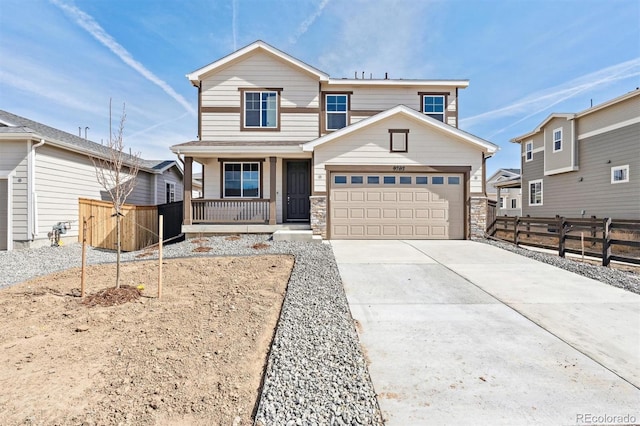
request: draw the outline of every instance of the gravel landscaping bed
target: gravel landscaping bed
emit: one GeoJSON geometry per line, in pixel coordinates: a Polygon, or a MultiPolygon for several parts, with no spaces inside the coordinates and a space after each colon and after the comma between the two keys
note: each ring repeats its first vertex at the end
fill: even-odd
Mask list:
{"type": "MultiPolygon", "coordinates": [[[[274,242],[264,235],[246,235],[238,238],[214,237],[187,241],[163,247],[164,258],[192,256],[237,256],[261,254],[292,254],[296,258],[267,365],[262,392],[256,415],[256,424],[308,425],[321,424],[356,424],[383,425],[377,402],[333,254],[329,245],[303,242],[274,242]]],[[[78,243],[64,246],[0,252],[0,288],[38,276],[81,265],[81,247],[78,243]]],[[[115,263],[115,253],[89,248],[87,252],[87,264],[115,263]]],[[[147,260],[157,258],[157,251],[123,253],[123,261],[147,260]]]]}
{"type": "Polygon", "coordinates": [[[568,258],[562,258],[556,255],[545,253],[516,246],[510,243],[487,239],[478,239],[477,241],[496,246],[509,251],[561,268],[610,285],[624,289],[640,295],[640,276],[629,272],[619,270],[612,268],[584,263],[568,258]]]}

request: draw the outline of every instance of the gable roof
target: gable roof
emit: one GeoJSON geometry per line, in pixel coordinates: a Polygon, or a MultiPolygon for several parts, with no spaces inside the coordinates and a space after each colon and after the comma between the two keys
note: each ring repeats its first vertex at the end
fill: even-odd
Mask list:
{"type": "Polygon", "coordinates": [[[392,108],[362,120],[302,145],[303,151],[314,151],[315,147],[322,145],[379,122],[393,116],[399,115],[414,119],[426,126],[435,128],[455,138],[471,144],[479,148],[486,153],[492,154],[496,153],[499,149],[497,145],[435,119],[403,105],[399,105],[392,108]]]}
{"type": "MultiPolygon", "coordinates": [[[[50,144],[71,151],[108,160],[109,158],[110,149],[103,145],[26,118],[0,109],[0,138],[4,137],[14,137],[18,136],[22,139],[43,139],[50,144]]],[[[162,173],[172,166],[177,164],[175,160],[146,160],[140,159],[140,169],[150,173],[158,174],[162,173]]],[[[130,165],[136,158],[124,152],[125,162],[130,165]]]]}
{"type": "Polygon", "coordinates": [[[640,89],[636,88],[636,89],[610,100],[576,113],[552,113],[532,131],[523,135],[512,138],[509,142],[517,143],[521,143],[523,140],[531,137],[542,131],[545,125],[554,118],[564,118],[568,120],[579,118],[592,113],[611,106],[628,99],[636,96],[640,96],[640,89]]]}
{"type": "Polygon", "coordinates": [[[487,184],[495,180],[496,181],[504,179],[509,179],[515,176],[520,176],[520,169],[512,168],[498,168],[487,180],[487,184]]]}
{"type": "Polygon", "coordinates": [[[220,59],[194,71],[186,75],[193,85],[197,86],[203,75],[215,70],[254,52],[261,51],[271,54],[295,67],[303,70],[313,75],[317,76],[320,81],[328,81],[329,77],[326,73],[277,49],[261,40],[258,40],[220,59]]]}

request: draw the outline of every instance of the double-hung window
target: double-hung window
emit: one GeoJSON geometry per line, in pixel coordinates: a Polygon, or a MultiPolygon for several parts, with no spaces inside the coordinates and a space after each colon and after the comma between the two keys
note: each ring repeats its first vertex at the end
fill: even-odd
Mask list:
{"type": "Polygon", "coordinates": [[[243,124],[245,128],[257,128],[274,129],[278,128],[278,91],[244,91],[244,122],[243,124]]]}
{"type": "Polygon", "coordinates": [[[166,202],[167,203],[171,203],[175,201],[175,183],[169,182],[167,182],[165,187],[166,191],[165,190],[166,198],[165,196],[166,202]]]}
{"type": "Polygon", "coordinates": [[[327,94],[325,98],[326,122],[326,129],[328,131],[341,129],[347,125],[348,97],[346,94],[327,94]]]}
{"type": "Polygon", "coordinates": [[[540,178],[540,180],[534,180],[529,182],[529,206],[538,205],[543,205],[543,182],[540,178]]]}
{"type": "Polygon", "coordinates": [[[443,122],[445,121],[445,95],[423,95],[422,100],[422,109],[423,113],[431,117],[443,122]]]}
{"type": "Polygon", "coordinates": [[[526,142],[525,147],[525,161],[532,161],[533,157],[533,142],[529,141],[531,142],[526,142]]]}
{"type": "Polygon", "coordinates": [[[562,149],[562,128],[558,128],[553,131],[553,152],[561,151],[562,149]]]}
{"type": "Polygon", "coordinates": [[[224,180],[223,195],[226,199],[228,197],[247,198],[258,198],[260,195],[260,162],[224,162],[224,180]]]}

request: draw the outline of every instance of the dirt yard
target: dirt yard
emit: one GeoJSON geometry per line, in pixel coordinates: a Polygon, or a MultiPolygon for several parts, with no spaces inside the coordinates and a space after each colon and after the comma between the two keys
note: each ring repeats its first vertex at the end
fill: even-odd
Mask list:
{"type": "MultiPolygon", "coordinates": [[[[164,260],[163,299],[157,300],[157,261],[143,261],[123,264],[122,284],[129,285],[115,300],[125,303],[112,306],[101,306],[107,295],[82,300],[79,296],[80,270],[75,269],[47,276],[0,291],[0,425],[249,425],[256,405],[264,367],[293,263],[292,256],[254,256],[250,257],[217,257],[164,260]],[[135,288],[144,285],[142,292],[135,288]]],[[[87,274],[87,295],[114,286],[115,265],[89,266],[87,274]]]]}

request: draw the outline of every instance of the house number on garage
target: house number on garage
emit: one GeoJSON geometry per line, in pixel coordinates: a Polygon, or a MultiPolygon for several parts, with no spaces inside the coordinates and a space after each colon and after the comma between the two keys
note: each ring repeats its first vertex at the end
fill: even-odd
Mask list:
{"type": "Polygon", "coordinates": [[[393,171],[400,172],[404,171],[405,170],[405,166],[401,166],[398,165],[394,166],[393,167],[393,171]]]}

